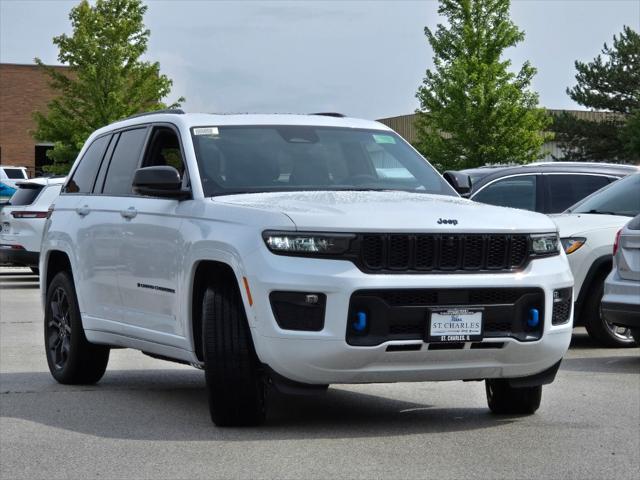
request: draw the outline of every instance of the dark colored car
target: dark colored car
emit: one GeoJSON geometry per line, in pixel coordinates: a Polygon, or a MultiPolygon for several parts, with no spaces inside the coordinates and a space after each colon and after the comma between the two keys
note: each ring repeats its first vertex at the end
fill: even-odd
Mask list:
{"type": "Polygon", "coordinates": [[[549,214],[562,212],[572,205],[603,187],[629,174],[639,172],[640,167],[628,165],[586,162],[547,162],[513,166],[484,167],[453,172],[445,172],[445,177],[461,195],[476,201],[489,204],[529,210],[549,214]]]}

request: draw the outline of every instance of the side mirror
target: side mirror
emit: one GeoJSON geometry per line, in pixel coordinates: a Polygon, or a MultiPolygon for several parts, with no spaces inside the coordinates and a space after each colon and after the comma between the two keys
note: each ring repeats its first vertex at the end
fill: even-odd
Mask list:
{"type": "Polygon", "coordinates": [[[183,199],[189,195],[189,192],[182,190],[182,181],[179,173],[173,166],[151,166],[136,170],[133,181],[133,190],[136,194],[166,198],[183,199]]]}
{"type": "Polygon", "coordinates": [[[470,176],[462,172],[454,171],[447,171],[442,175],[445,179],[460,195],[464,196],[468,195],[471,191],[472,187],[472,181],[470,176]]]}

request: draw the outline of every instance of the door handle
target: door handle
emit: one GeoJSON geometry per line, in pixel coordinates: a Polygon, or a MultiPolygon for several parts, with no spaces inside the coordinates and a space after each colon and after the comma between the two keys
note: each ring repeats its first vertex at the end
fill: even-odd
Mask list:
{"type": "Polygon", "coordinates": [[[76,208],[76,213],[82,217],[83,217],[89,214],[90,212],[90,208],[86,205],[84,205],[84,206],[76,208]]]}
{"type": "Polygon", "coordinates": [[[125,218],[126,219],[130,219],[134,218],[137,214],[137,210],[133,207],[129,207],[129,208],[120,212],[121,216],[125,218]]]}

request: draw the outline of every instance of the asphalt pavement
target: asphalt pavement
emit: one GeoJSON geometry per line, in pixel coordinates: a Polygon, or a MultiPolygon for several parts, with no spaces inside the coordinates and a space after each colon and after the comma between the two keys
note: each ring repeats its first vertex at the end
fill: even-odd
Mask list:
{"type": "Polygon", "coordinates": [[[48,373],[43,346],[42,318],[37,278],[24,269],[0,268],[0,478],[7,478],[251,478],[435,478],[439,479],[506,478],[594,479],[607,478],[640,478],[640,348],[614,349],[597,348],[582,329],[576,329],[571,348],[554,383],[544,388],[541,408],[532,417],[494,416],[487,410],[483,382],[404,383],[375,385],[332,385],[326,394],[307,397],[270,396],[271,409],[265,426],[258,428],[216,428],[209,419],[202,371],[154,359],[132,350],[113,350],[108,370],[101,382],[94,386],[71,387],[57,384],[48,373]]]}

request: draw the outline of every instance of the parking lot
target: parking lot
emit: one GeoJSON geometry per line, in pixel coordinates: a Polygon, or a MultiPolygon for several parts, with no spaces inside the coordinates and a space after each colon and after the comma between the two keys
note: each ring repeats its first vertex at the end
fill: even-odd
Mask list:
{"type": "Polygon", "coordinates": [[[555,383],[544,388],[542,406],[536,415],[521,418],[492,416],[486,407],[484,384],[457,382],[347,386],[333,385],[325,395],[305,397],[274,397],[267,424],[260,428],[218,429],[209,421],[203,371],[155,360],[130,350],[112,350],[108,372],[96,386],[73,387],[56,384],[48,373],[43,348],[42,322],[37,278],[24,269],[0,268],[0,478],[83,478],[92,477],[199,478],[204,477],[279,478],[637,478],[640,473],[640,349],[597,349],[582,330],[577,330],[555,383]]]}

